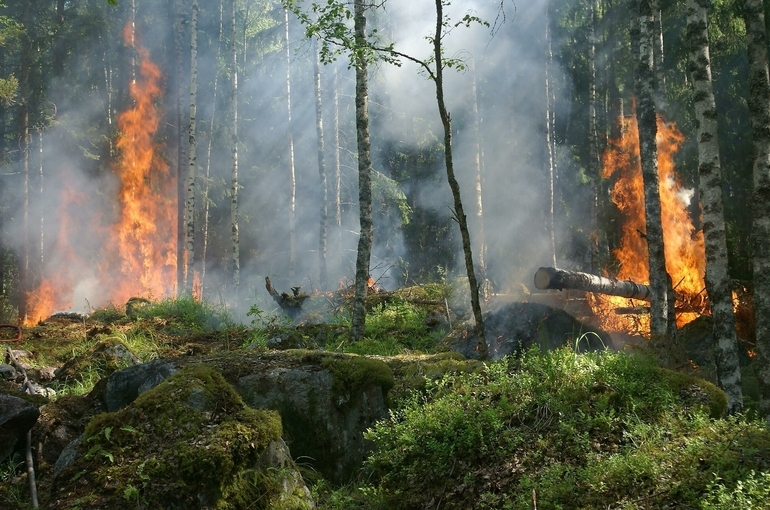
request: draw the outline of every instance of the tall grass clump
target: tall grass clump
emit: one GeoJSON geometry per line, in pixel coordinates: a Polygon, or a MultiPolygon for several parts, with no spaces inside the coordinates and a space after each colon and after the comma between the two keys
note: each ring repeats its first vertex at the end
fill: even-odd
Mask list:
{"type": "Polygon", "coordinates": [[[367,462],[379,495],[385,495],[387,508],[532,508],[533,502],[540,508],[669,508],[671,504],[700,509],[706,500],[732,495],[738,481],[750,488],[751,472],[770,471],[770,434],[761,423],[741,418],[721,419],[725,406],[724,395],[710,383],[660,368],[653,359],[619,353],[577,354],[566,348],[543,354],[533,349],[518,359],[507,359],[489,365],[484,374],[453,376],[428,384],[427,392],[412,397],[386,421],[380,423],[366,435],[375,445],[375,451],[367,462]],[[714,473],[718,473],[724,490],[714,485],[714,473]]]}
{"type": "Polygon", "coordinates": [[[164,319],[179,323],[187,333],[196,333],[216,331],[232,326],[234,322],[229,311],[224,306],[217,306],[201,300],[197,300],[189,296],[182,296],[175,298],[170,298],[136,307],[133,311],[134,318],[143,319],[164,319]]]}

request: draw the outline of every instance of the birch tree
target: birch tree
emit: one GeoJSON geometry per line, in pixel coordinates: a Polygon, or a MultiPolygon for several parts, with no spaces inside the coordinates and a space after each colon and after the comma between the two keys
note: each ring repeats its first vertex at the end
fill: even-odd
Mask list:
{"type": "Polygon", "coordinates": [[[188,167],[185,212],[186,234],[186,266],[184,272],[185,289],[192,293],[194,276],[193,271],[195,260],[194,250],[195,242],[195,191],[197,163],[196,154],[197,145],[196,138],[197,92],[197,36],[198,0],[193,0],[191,10],[191,41],[190,50],[191,54],[190,77],[190,95],[188,141],[188,167]]]}
{"type": "Polygon", "coordinates": [[[291,67],[289,33],[289,22],[288,9],[284,9],[284,46],[286,66],[286,75],[285,84],[287,123],[286,132],[289,190],[289,281],[293,281],[296,262],[296,250],[295,246],[296,230],[296,182],[295,163],[294,144],[292,130],[291,84],[291,67]]]}
{"type": "Polygon", "coordinates": [[[315,96],[316,119],[317,153],[320,187],[320,202],[319,241],[318,253],[319,263],[319,285],[322,290],[325,290],[327,286],[327,235],[328,213],[328,189],[326,172],[323,116],[320,59],[317,47],[314,43],[314,74],[315,96]]]}
{"type": "Polygon", "coordinates": [[[230,0],[230,39],[229,43],[231,83],[232,87],[231,94],[231,148],[232,162],[230,196],[231,242],[230,275],[235,294],[238,294],[240,282],[239,224],[238,201],[239,184],[238,179],[238,67],[236,37],[237,33],[236,20],[236,0],[230,0]]]}
{"type": "Polygon", "coordinates": [[[757,372],[760,392],[759,413],[770,423],[770,245],[768,241],[770,237],[770,81],[767,56],[767,40],[764,15],[764,2],[760,0],[743,0],[743,16],[746,27],[749,68],[749,94],[748,103],[754,153],[753,170],[753,190],[752,261],[754,293],[754,313],[756,329],[757,372]]]}
{"type": "Polygon", "coordinates": [[[550,1],[545,5],[545,36],[546,44],[545,69],[545,84],[546,108],[545,112],[546,116],[546,150],[548,169],[548,191],[549,197],[547,217],[546,221],[549,240],[549,247],[551,260],[551,264],[555,267],[557,264],[555,234],[555,173],[554,150],[553,140],[554,136],[553,129],[553,110],[551,74],[551,70],[553,58],[550,29],[549,13],[550,1]]]}
{"type": "MultiPolygon", "coordinates": [[[[203,204],[202,233],[201,266],[201,289],[204,286],[207,261],[207,254],[209,235],[209,223],[210,207],[209,192],[211,180],[211,159],[214,127],[217,110],[216,107],[218,94],[219,76],[219,72],[217,72],[214,77],[212,94],[213,98],[212,102],[211,117],[209,120],[209,127],[206,156],[206,169],[201,201],[203,204]]],[[[223,35],[224,0],[219,0],[219,13],[218,36],[215,62],[219,62],[221,54],[223,35]]]]}
{"type": "Polygon", "coordinates": [[[699,191],[701,200],[706,257],[706,284],[713,321],[713,336],[716,352],[717,378],[728,398],[728,412],[735,413],[742,411],[743,403],[735,321],[731,296],[722,190],[722,178],[717,131],[717,112],[712,83],[708,31],[708,10],[709,0],[687,0],[687,37],[689,45],[688,70],[691,76],[694,89],[694,98],[698,152],[699,191]]]}
{"type": "Polygon", "coordinates": [[[669,334],[668,277],[665,265],[659,186],[656,136],[657,132],[657,121],[654,100],[654,82],[652,41],[654,20],[652,14],[650,0],[638,0],[639,52],[635,75],[635,91],[638,98],[637,117],[640,146],[640,155],[644,188],[646,228],[645,236],[647,241],[649,266],[649,276],[651,291],[651,324],[650,328],[651,340],[657,349],[662,361],[668,363],[666,351],[661,344],[669,334]]]}
{"type": "Polygon", "coordinates": [[[181,0],[171,0],[173,6],[172,13],[174,21],[174,46],[176,66],[175,71],[175,86],[174,90],[176,123],[175,128],[176,158],[175,165],[175,174],[177,178],[177,216],[178,220],[177,235],[177,290],[182,291],[186,286],[186,250],[185,246],[186,240],[185,213],[186,191],[185,192],[186,174],[183,164],[185,157],[183,139],[183,88],[184,64],[183,51],[184,25],[185,21],[181,4],[181,0]]]}

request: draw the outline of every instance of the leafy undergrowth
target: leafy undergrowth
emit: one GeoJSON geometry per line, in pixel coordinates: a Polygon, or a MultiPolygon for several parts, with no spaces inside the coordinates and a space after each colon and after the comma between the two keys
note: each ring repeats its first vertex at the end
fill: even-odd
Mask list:
{"type": "Polygon", "coordinates": [[[332,490],[318,486],[320,501],[328,508],[562,509],[769,508],[770,434],[763,424],[743,417],[720,419],[726,403],[723,393],[708,382],[659,368],[650,358],[610,353],[576,355],[567,348],[545,354],[530,352],[518,360],[505,360],[489,365],[485,373],[448,376],[427,386],[426,392],[415,395],[367,435],[377,446],[367,463],[367,484],[332,490]]]}
{"type": "MultiPolygon", "coordinates": [[[[745,417],[721,418],[725,405],[724,394],[708,382],[662,369],[645,356],[607,353],[577,355],[567,348],[544,354],[533,352],[484,365],[453,353],[437,354],[446,308],[440,289],[414,290],[390,294],[370,303],[365,341],[353,345],[347,341],[349,318],[343,310],[323,324],[296,324],[260,313],[250,328],[235,323],[224,310],[187,299],[135,304],[130,310],[113,305],[80,319],[50,319],[24,331],[24,341],[12,347],[34,353],[26,361],[36,369],[62,365],[102,343],[123,342],[141,361],[243,349],[270,350],[269,340],[285,334],[298,347],[384,356],[396,379],[390,395],[394,415],[368,432],[374,449],[357,482],[335,488],[315,474],[312,488],[320,509],[462,508],[487,509],[634,509],[697,508],[707,510],[742,508],[770,509],[770,434],[764,424],[745,417]],[[414,353],[434,353],[428,358],[414,353]]],[[[22,466],[0,465],[0,504],[23,509],[28,501],[22,466]]],[[[78,378],[54,385],[60,395],[86,395],[106,374],[101,364],[84,365],[78,378]]],[[[114,457],[113,444],[124,432],[117,423],[91,430],[91,446],[98,444],[114,457]]],[[[139,478],[124,488],[123,499],[135,502],[137,495],[149,498],[139,478]]],[[[112,467],[109,457],[102,454],[101,463],[112,467]]],[[[137,472],[138,463],[123,461],[137,472]]]]}

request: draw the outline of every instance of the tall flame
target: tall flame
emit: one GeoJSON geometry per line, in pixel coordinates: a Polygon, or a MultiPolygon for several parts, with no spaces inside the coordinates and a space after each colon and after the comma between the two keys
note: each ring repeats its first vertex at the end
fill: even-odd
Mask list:
{"type": "MultiPolygon", "coordinates": [[[[91,231],[100,233],[98,246],[84,253],[70,243],[72,218],[82,217],[86,199],[75,193],[65,177],[61,190],[58,238],[55,251],[56,267],[45,267],[45,276],[38,288],[28,294],[28,315],[22,320],[28,325],[47,317],[55,310],[71,308],[75,288],[85,280],[95,280],[96,292],[100,299],[94,304],[98,306],[109,302],[122,303],[134,295],[161,297],[174,291],[176,276],[176,178],[158,154],[158,147],[154,140],[160,121],[160,115],[156,103],[162,94],[160,69],[150,60],[147,49],[136,44],[135,49],[140,61],[137,79],[130,83],[129,90],[133,105],[118,117],[119,134],[115,142],[120,154],[113,168],[120,183],[110,208],[92,217],[91,231]]],[[[124,31],[124,39],[128,45],[133,41],[128,25],[124,31]]]]}
{"type": "MultiPolygon", "coordinates": [[[[678,295],[686,296],[690,299],[705,298],[705,285],[704,281],[705,257],[703,233],[695,230],[688,208],[692,193],[684,189],[675,171],[674,157],[685,138],[673,123],[667,123],[658,115],[657,124],[658,167],[659,173],[661,209],[666,267],[678,295]]],[[[622,119],[623,133],[619,139],[611,141],[603,156],[603,178],[615,177],[615,182],[611,194],[612,200],[620,210],[623,218],[622,235],[620,245],[613,253],[619,263],[618,279],[629,279],[642,283],[649,283],[649,272],[644,204],[644,188],[641,170],[637,119],[633,115],[622,119]]],[[[622,298],[611,299],[603,306],[594,295],[595,308],[625,306],[629,303],[622,298]]],[[[695,318],[695,313],[679,311],[677,321],[680,326],[695,318]]],[[[617,320],[612,324],[603,324],[611,329],[629,329],[629,323],[617,320]]],[[[642,320],[642,328],[649,329],[649,320],[642,320]]],[[[629,318],[637,328],[640,323],[638,318],[629,318]]]]}

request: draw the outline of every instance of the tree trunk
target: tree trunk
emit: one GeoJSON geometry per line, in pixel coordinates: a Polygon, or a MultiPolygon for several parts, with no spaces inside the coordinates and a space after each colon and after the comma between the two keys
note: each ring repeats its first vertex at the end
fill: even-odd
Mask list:
{"type": "Polygon", "coordinates": [[[442,47],[442,31],[444,19],[443,12],[443,0],[435,0],[436,10],[436,29],[433,38],[434,57],[436,66],[435,80],[437,101],[440,116],[444,130],[444,152],[447,177],[454,201],[454,212],[460,228],[466,268],[470,289],[472,310],[474,314],[476,334],[478,338],[477,350],[481,359],[486,359],[488,355],[484,326],[479,297],[479,288],[475,273],[470,236],[461,198],[460,188],[455,176],[452,157],[451,128],[451,122],[450,115],[446,108],[444,97],[442,47]]]}
{"type": "Polygon", "coordinates": [[[334,68],[333,82],[334,96],[333,103],[334,115],[333,113],[334,123],[333,129],[334,135],[334,150],[335,182],[334,186],[335,200],[334,205],[335,211],[335,223],[337,230],[338,245],[341,245],[341,236],[342,232],[341,225],[341,170],[340,147],[340,132],[339,109],[339,94],[338,71],[336,65],[334,68]]]}
{"type": "Polygon", "coordinates": [[[601,267],[599,242],[600,236],[598,218],[599,214],[600,188],[600,163],[598,153],[596,99],[596,50],[597,0],[589,0],[589,20],[590,26],[588,50],[589,79],[588,84],[588,142],[589,148],[588,175],[590,176],[592,192],[590,214],[590,261],[591,271],[598,272],[601,267]]]}
{"type": "Polygon", "coordinates": [[[764,2],[760,0],[744,0],[743,15],[746,27],[749,68],[749,95],[748,102],[752,133],[754,153],[753,176],[754,181],[752,240],[753,256],[754,313],[756,328],[757,371],[760,395],[759,410],[760,415],[770,422],[770,244],[768,240],[770,236],[770,79],[768,75],[767,40],[764,13],[764,2]]]}
{"type": "Polygon", "coordinates": [[[471,106],[472,110],[472,133],[474,160],[475,178],[476,222],[477,236],[479,279],[482,283],[481,287],[482,297],[485,301],[491,296],[491,286],[487,277],[486,254],[487,248],[484,224],[483,201],[483,155],[481,135],[481,116],[479,110],[480,101],[477,83],[477,74],[475,66],[475,59],[470,59],[470,70],[472,77],[471,106]]]}
{"type": "Polygon", "coordinates": [[[549,12],[550,2],[547,2],[545,9],[545,37],[547,46],[547,50],[545,62],[545,85],[546,107],[546,149],[548,168],[548,181],[549,203],[546,222],[550,243],[549,247],[550,251],[551,262],[553,266],[557,265],[555,239],[555,223],[554,219],[555,201],[555,179],[554,156],[554,147],[552,143],[554,135],[552,128],[553,104],[551,90],[552,85],[550,82],[551,78],[550,73],[553,58],[550,31],[550,27],[549,12]]]}
{"type": "Polygon", "coordinates": [[[29,152],[30,138],[29,115],[29,78],[31,55],[30,33],[32,28],[30,21],[30,0],[26,0],[24,7],[24,21],[27,37],[26,43],[22,44],[21,59],[21,74],[19,82],[19,99],[21,103],[20,124],[20,138],[19,142],[22,172],[22,227],[23,231],[22,242],[22,253],[19,271],[19,316],[25,323],[27,319],[27,294],[30,289],[29,280],[29,260],[30,256],[29,237],[29,152]]]}
{"type": "Polygon", "coordinates": [[[328,212],[328,192],[325,159],[325,154],[322,99],[321,76],[319,49],[315,42],[314,55],[315,95],[316,117],[317,151],[320,186],[320,200],[319,245],[319,286],[321,290],[326,290],[328,285],[327,278],[327,234],[328,212]]]}
{"type": "Polygon", "coordinates": [[[232,110],[231,121],[231,144],[232,164],[230,198],[231,228],[231,247],[230,274],[233,287],[233,293],[237,298],[239,291],[240,277],[239,236],[238,205],[238,79],[237,47],[236,42],[236,0],[231,0],[231,25],[230,58],[232,82],[232,89],[231,106],[232,110]]]}
{"type": "Polygon", "coordinates": [[[184,289],[190,292],[192,297],[194,275],[195,259],[194,253],[195,241],[195,190],[197,163],[196,119],[197,111],[197,36],[198,0],[193,0],[191,12],[191,41],[190,50],[191,54],[190,75],[190,97],[188,139],[188,164],[185,211],[186,233],[186,266],[184,270],[184,289]]]}
{"type": "Polygon", "coordinates": [[[662,12],[659,6],[659,0],[650,0],[652,15],[654,19],[653,36],[653,52],[655,76],[656,80],[655,87],[660,105],[664,102],[666,90],[666,84],[664,68],[664,44],[663,35],[662,12]]]}
{"type": "MultiPolygon", "coordinates": [[[[202,193],[203,213],[202,226],[201,270],[201,289],[204,289],[205,281],[209,228],[209,217],[210,211],[209,194],[211,170],[211,157],[213,136],[216,114],[216,107],[218,91],[219,72],[217,68],[214,78],[212,97],[212,105],[207,144],[206,167],[205,180],[202,193]]],[[[219,62],[221,54],[221,48],[223,37],[223,6],[224,0],[219,0],[219,27],[217,48],[215,61],[219,62]]]]}
{"type": "Polygon", "coordinates": [[[180,0],[174,0],[175,30],[174,40],[176,64],[175,86],[175,103],[176,123],[175,127],[176,157],[176,166],[175,173],[177,181],[177,294],[185,290],[185,271],[187,266],[185,256],[185,239],[186,235],[185,220],[185,203],[186,199],[184,162],[185,158],[183,140],[183,88],[182,84],[184,73],[183,66],[184,62],[183,53],[184,16],[180,0]]]}
{"type": "Polygon", "coordinates": [[[534,281],[535,287],[542,290],[547,289],[561,290],[566,289],[572,289],[593,292],[639,300],[650,301],[651,291],[649,286],[629,281],[624,281],[581,272],[564,270],[552,267],[540,267],[535,274],[534,281]]]}
{"type": "MultiPolygon", "coordinates": [[[[356,263],[355,289],[350,336],[352,343],[363,339],[366,318],[365,303],[368,284],[373,232],[371,180],[371,153],[368,107],[368,65],[365,51],[357,51],[355,55],[356,91],[355,97],[358,156],[359,210],[360,234],[358,244],[356,263]]],[[[366,48],[366,5],[363,0],[354,0],[354,25],[356,48],[366,48]]]]}
{"type": "Polygon", "coordinates": [[[287,144],[287,153],[289,168],[289,264],[288,274],[290,282],[295,279],[296,256],[296,186],[295,159],[292,128],[291,85],[291,68],[289,32],[289,22],[288,9],[284,9],[284,37],[286,68],[286,87],[285,87],[287,107],[287,126],[286,130],[287,144]]]}
{"type": "MultiPolygon", "coordinates": [[[[38,138],[38,195],[37,199],[42,203],[43,197],[45,180],[44,175],[43,127],[39,126],[37,130],[38,138]]],[[[38,259],[40,278],[42,278],[43,271],[45,267],[45,215],[43,211],[39,211],[39,232],[38,259]]],[[[41,84],[42,87],[42,79],[41,84]]]]}
{"type": "Polygon", "coordinates": [[[713,337],[715,343],[718,381],[728,397],[728,412],[735,413],[742,411],[743,403],[737,341],[728,267],[728,259],[722,193],[722,178],[717,131],[717,113],[712,84],[708,35],[708,0],[687,0],[687,38],[690,46],[688,69],[691,75],[694,88],[694,99],[699,161],[699,189],[701,202],[706,255],[706,284],[713,320],[713,337]]]}
{"type": "MultiPolygon", "coordinates": [[[[636,94],[638,98],[637,115],[640,144],[640,156],[644,186],[645,214],[650,278],[651,296],[651,340],[654,347],[661,346],[670,334],[669,328],[668,285],[669,280],[665,265],[659,186],[656,136],[657,132],[656,113],[653,94],[654,90],[653,57],[652,49],[653,21],[649,0],[640,0],[638,13],[639,27],[639,59],[636,69],[635,84],[636,94]]],[[[666,349],[658,348],[658,353],[663,363],[667,365],[666,349]]]]}

